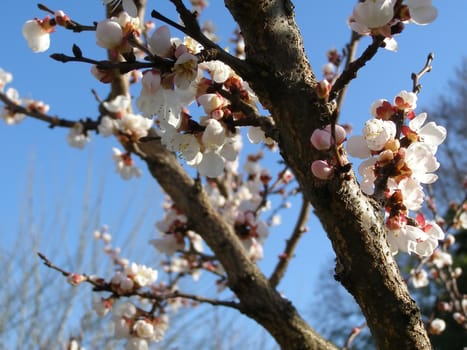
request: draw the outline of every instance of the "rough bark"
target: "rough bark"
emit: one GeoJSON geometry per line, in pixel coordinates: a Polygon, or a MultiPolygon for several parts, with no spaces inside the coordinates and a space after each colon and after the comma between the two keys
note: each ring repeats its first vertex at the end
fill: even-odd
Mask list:
{"type": "Polygon", "coordinates": [[[332,106],[319,101],[314,94],[315,77],[304,52],[301,36],[295,22],[290,2],[267,0],[261,1],[225,0],[225,4],[239,25],[244,36],[246,45],[247,62],[257,74],[246,77],[262,103],[271,112],[278,129],[280,150],[284,158],[295,174],[306,197],[312,204],[325,229],[337,255],[336,277],[355,298],[362,310],[379,349],[431,349],[418,307],[410,296],[396,264],[388,248],[380,208],[362,193],[352,172],[337,175],[330,181],[318,181],[311,175],[310,166],[312,161],[323,156],[310,148],[309,138],[313,130],[330,123],[332,115],[332,106]]]}
{"type": "Polygon", "coordinates": [[[293,350],[330,349],[337,349],[333,345],[321,337],[307,325],[290,302],[284,298],[271,286],[266,278],[250,260],[235,233],[232,226],[227,224],[212,206],[208,197],[198,182],[189,177],[179,163],[176,157],[163,146],[157,137],[152,140],[141,144],[139,153],[148,165],[150,172],[188,218],[190,226],[200,234],[216,255],[227,273],[229,286],[235,293],[239,299],[241,312],[255,320],[269,331],[283,349],[293,350]]]}

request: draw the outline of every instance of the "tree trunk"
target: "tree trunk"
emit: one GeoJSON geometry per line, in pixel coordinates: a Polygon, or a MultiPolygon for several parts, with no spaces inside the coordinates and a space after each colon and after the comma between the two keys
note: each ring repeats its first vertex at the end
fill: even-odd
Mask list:
{"type": "Polygon", "coordinates": [[[329,181],[320,181],[313,177],[310,168],[311,162],[324,156],[311,149],[309,140],[313,131],[330,123],[334,107],[317,99],[314,89],[317,81],[304,52],[301,36],[295,22],[290,1],[265,1],[225,0],[226,5],[239,25],[246,44],[246,62],[256,74],[245,76],[265,108],[270,111],[278,129],[279,145],[282,155],[295,174],[305,196],[312,204],[325,229],[337,255],[336,277],[356,299],[362,310],[379,349],[431,349],[430,343],[417,306],[410,296],[388,247],[380,207],[361,192],[352,171],[345,174],[337,174],[329,181]]]}

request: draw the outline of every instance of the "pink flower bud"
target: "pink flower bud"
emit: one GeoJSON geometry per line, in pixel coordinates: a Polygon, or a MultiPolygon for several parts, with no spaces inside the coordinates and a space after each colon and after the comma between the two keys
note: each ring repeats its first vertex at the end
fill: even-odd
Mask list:
{"type": "Polygon", "coordinates": [[[74,286],[76,286],[86,280],[85,276],[78,274],[72,273],[67,276],[67,282],[74,286]]]}
{"type": "Polygon", "coordinates": [[[323,180],[327,180],[331,178],[333,176],[334,170],[332,167],[327,161],[323,160],[317,160],[312,163],[311,168],[313,175],[319,179],[323,180]]]}
{"type": "MultiPolygon", "coordinates": [[[[317,149],[323,151],[329,150],[334,143],[332,138],[331,129],[331,125],[329,124],[323,129],[316,129],[312,134],[310,140],[313,146],[317,149]]],[[[345,130],[342,126],[335,124],[335,137],[338,145],[342,143],[346,139],[346,134],[345,130]]]]}

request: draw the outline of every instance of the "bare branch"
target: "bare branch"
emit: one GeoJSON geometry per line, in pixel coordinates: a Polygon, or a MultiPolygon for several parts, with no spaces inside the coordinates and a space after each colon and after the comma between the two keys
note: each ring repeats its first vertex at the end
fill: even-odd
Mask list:
{"type": "Polygon", "coordinates": [[[300,213],[291,236],[287,241],[285,249],[283,253],[279,258],[280,259],[275,268],[272,274],[269,278],[269,283],[275,288],[277,287],[284,275],[290,262],[294,255],[294,252],[303,233],[306,232],[305,227],[304,227],[308,218],[310,206],[309,202],[303,199],[301,208],[300,213]]]}
{"type": "Polygon", "coordinates": [[[348,64],[346,68],[339,77],[334,84],[331,90],[329,99],[331,100],[337,96],[351,80],[355,79],[359,70],[369,61],[375,56],[378,50],[381,46],[383,44],[384,38],[383,36],[374,36],[373,41],[365,50],[359,58],[352,62],[348,64]]]}
{"type": "MultiPolygon", "coordinates": [[[[351,63],[355,60],[355,56],[361,35],[354,31],[352,31],[350,41],[346,46],[345,53],[345,64],[344,71],[348,69],[351,63]]],[[[336,99],[336,112],[335,110],[336,116],[335,121],[336,123],[338,118],[348,87],[347,83],[341,90],[338,95],[336,99]]]]}
{"type": "Polygon", "coordinates": [[[52,116],[20,105],[10,99],[2,92],[0,92],[0,100],[4,102],[8,109],[16,113],[24,114],[34,118],[48,123],[50,128],[59,127],[71,128],[77,123],[83,124],[84,130],[97,130],[98,122],[92,120],[88,118],[84,120],[80,120],[76,121],[60,118],[57,116],[52,116]]]}
{"type": "Polygon", "coordinates": [[[429,53],[425,64],[423,68],[417,73],[412,73],[411,78],[413,81],[412,93],[413,92],[417,94],[421,92],[422,86],[419,82],[420,78],[424,76],[424,75],[432,70],[432,68],[431,64],[434,59],[434,55],[433,53],[429,53]]]}

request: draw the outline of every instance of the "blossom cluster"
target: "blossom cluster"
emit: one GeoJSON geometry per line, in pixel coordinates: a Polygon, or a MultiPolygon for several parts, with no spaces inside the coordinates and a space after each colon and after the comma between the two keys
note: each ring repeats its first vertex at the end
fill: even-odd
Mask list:
{"type": "Polygon", "coordinates": [[[440,227],[433,221],[426,221],[421,213],[412,219],[408,212],[416,212],[421,209],[425,196],[421,184],[431,184],[438,178],[433,172],[438,169],[439,164],[435,156],[438,147],[444,140],[446,136],[446,129],[433,122],[425,123],[428,115],[424,112],[416,116],[414,111],[417,101],[417,94],[401,90],[392,103],[383,99],[374,102],[371,108],[372,119],[366,122],[361,135],[352,137],[348,140],[347,149],[350,155],[364,160],[357,169],[362,177],[361,183],[362,191],[367,194],[379,197],[383,196],[386,210],[385,215],[385,222],[389,232],[388,241],[393,254],[399,250],[424,256],[430,256],[438,244],[438,240],[443,239],[444,234],[440,227]]]}
{"type": "Polygon", "coordinates": [[[164,269],[167,273],[174,274],[190,274],[195,281],[199,279],[202,268],[206,268],[212,266],[204,261],[202,254],[204,250],[203,242],[200,236],[188,227],[187,217],[179,211],[177,207],[167,198],[164,204],[165,216],[155,224],[161,238],[154,239],[149,242],[160,252],[168,256],[168,258],[163,264],[164,269]]]}
{"type": "Polygon", "coordinates": [[[366,0],[355,5],[353,12],[348,21],[349,26],[356,32],[362,35],[380,35],[385,37],[385,48],[392,51],[397,51],[397,43],[393,37],[394,34],[400,33],[403,29],[405,24],[412,23],[420,25],[425,25],[431,23],[436,19],[438,12],[432,5],[432,0],[403,0],[402,5],[396,6],[397,0],[366,0]]]}
{"type": "MultiPolygon", "coordinates": [[[[6,90],[5,95],[15,106],[11,106],[4,104],[0,111],[0,118],[8,125],[12,125],[19,124],[26,117],[25,113],[20,112],[16,106],[24,108],[27,112],[34,113],[36,112],[41,113],[47,113],[49,109],[49,105],[48,105],[43,102],[25,98],[21,98],[19,92],[14,88],[10,87],[6,90]]],[[[7,72],[0,68],[0,92],[3,93],[4,87],[14,79],[11,73],[7,72]]]]}
{"type": "MultiPolygon", "coordinates": [[[[136,100],[136,105],[143,114],[149,117],[155,116],[162,142],[169,150],[179,153],[188,165],[195,167],[201,175],[213,178],[220,175],[225,168],[226,162],[236,161],[241,146],[241,137],[239,131],[234,125],[236,121],[244,117],[243,113],[232,109],[230,100],[224,95],[238,96],[241,100],[251,106],[256,103],[256,99],[248,85],[230,67],[219,61],[199,62],[196,54],[200,52],[201,46],[190,38],[182,40],[170,37],[170,32],[168,26],[160,26],[149,39],[148,49],[156,56],[174,61],[173,67],[166,71],[155,69],[143,71],[142,88],[139,96],[136,100]],[[187,106],[196,101],[203,110],[205,115],[201,116],[198,123],[188,113],[187,106]]],[[[266,141],[265,133],[255,138],[255,142],[266,141]]]]}
{"type": "MultiPolygon", "coordinates": [[[[116,135],[122,143],[122,135],[128,136],[129,141],[136,142],[147,134],[147,130],[152,126],[152,118],[156,117],[157,130],[163,144],[171,151],[179,153],[189,166],[195,167],[200,175],[212,178],[219,176],[224,170],[227,162],[235,161],[242,145],[240,132],[236,125],[241,119],[246,118],[245,110],[256,111],[257,100],[249,86],[230,67],[219,61],[200,62],[198,56],[204,47],[189,37],[182,39],[171,37],[168,26],[162,26],[153,31],[151,35],[146,31],[154,26],[142,25],[135,15],[134,4],[132,0],[121,2],[124,11],[117,16],[105,19],[97,23],[95,31],[97,45],[108,50],[113,61],[122,56],[129,57],[134,54],[150,53],[156,61],[161,62],[160,67],[143,71],[140,75],[135,75],[136,79],[141,81],[141,91],[135,99],[135,103],[141,113],[149,120],[145,123],[139,116],[129,112],[132,100],[128,97],[118,96],[112,101],[108,101],[103,104],[109,115],[100,117],[98,130],[103,136],[116,135]],[[186,108],[194,102],[203,109],[204,115],[195,121],[186,108]],[[244,104],[247,108],[232,107],[232,99],[236,99],[235,106],[244,104]]],[[[34,27],[35,30],[24,30],[24,35],[35,52],[43,52],[49,47],[49,35],[56,24],[71,25],[72,21],[61,12],[57,12],[55,17],[42,20],[35,19],[27,22],[25,28],[34,27]]],[[[114,151],[117,171],[126,179],[139,174],[134,169],[130,154],[114,151]]],[[[76,123],[68,137],[69,144],[82,149],[90,139],[87,131],[82,123],[76,123]]],[[[90,72],[101,82],[110,83],[115,77],[116,71],[94,64],[90,72]]],[[[258,127],[251,126],[248,133],[248,139],[253,143],[265,142],[270,145],[274,142],[258,127]]],[[[208,4],[204,1],[195,1],[192,6],[203,8],[208,4]]],[[[211,25],[206,25],[203,31],[206,35],[213,36],[211,25]]],[[[106,0],[105,5],[118,6],[120,1],[106,0]]]]}
{"type": "MultiPolygon", "coordinates": [[[[108,228],[104,227],[94,232],[94,237],[105,242],[105,251],[112,260],[116,268],[116,273],[107,281],[94,275],[88,278],[103,291],[112,292],[108,297],[97,298],[93,300],[93,309],[100,318],[111,312],[114,328],[115,338],[127,340],[125,349],[134,350],[141,350],[148,349],[150,342],[157,342],[162,339],[168,326],[168,317],[162,306],[151,312],[146,311],[130,299],[126,301],[121,300],[122,296],[130,298],[145,289],[149,297],[151,292],[164,293],[155,283],[158,277],[158,271],[144,265],[132,263],[120,256],[120,248],[112,248],[111,241],[112,237],[108,232],[108,228]]],[[[71,274],[71,281],[79,281],[75,274],[71,274]]]]}
{"type": "MultiPolygon", "coordinates": [[[[263,258],[263,246],[269,234],[269,228],[281,222],[278,215],[274,211],[268,221],[261,218],[266,212],[271,210],[271,203],[268,199],[268,195],[282,195],[286,199],[286,188],[291,182],[293,178],[292,174],[287,170],[279,173],[275,181],[268,171],[260,166],[259,161],[262,155],[250,155],[244,166],[246,179],[242,179],[238,173],[236,167],[231,166],[223,181],[207,180],[205,188],[212,203],[216,209],[235,230],[249,257],[253,262],[263,258]],[[229,186],[222,185],[224,180],[228,182],[229,186]]],[[[160,237],[149,241],[159,252],[167,255],[168,259],[163,263],[164,269],[167,273],[191,275],[194,280],[198,279],[202,270],[208,271],[219,277],[218,282],[219,289],[223,289],[226,284],[226,277],[221,265],[211,256],[204,254],[204,245],[201,237],[190,228],[186,216],[168,198],[164,205],[165,216],[155,224],[160,237]]],[[[286,208],[290,207],[285,201],[280,207],[286,208]]]]}

